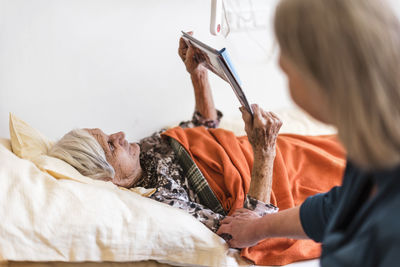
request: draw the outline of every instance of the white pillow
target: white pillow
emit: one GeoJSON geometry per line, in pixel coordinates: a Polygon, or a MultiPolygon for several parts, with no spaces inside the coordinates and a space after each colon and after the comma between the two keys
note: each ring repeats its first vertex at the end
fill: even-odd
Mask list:
{"type": "MultiPolygon", "coordinates": [[[[247,265],[243,260],[236,258],[237,254],[230,256],[231,252],[223,240],[190,215],[183,211],[130,192],[96,184],[79,183],[70,179],[55,179],[45,164],[52,164],[43,155],[33,150],[33,154],[25,153],[21,147],[22,154],[34,160],[45,172],[36,167],[31,161],[19,158],[4,146],[0,144],[0,217],[2,221],[0,227],[0,259],[18,261],[113,261],[117,262],[130,261],[155,260],[177,265],[232,266],[247,265]],[[47,162],[42,164],[40,158],[47,162]]],[[[56,169],[61,173],[68,173],[64,170],[56,169]]],[[[17,128],[14,119],[13,130],[17,128]]]]}
{"type": "Polygon", "coordinates": [[[21,158],[30,159],[34,158],[42,154],[46,154],[48,150],[51,146],[52,142],[45,137],[38,131],[30,126],[26,123],[10,113],[9,120],[9,126],[11,141],[12,149],[15,154],[21,158]]]}

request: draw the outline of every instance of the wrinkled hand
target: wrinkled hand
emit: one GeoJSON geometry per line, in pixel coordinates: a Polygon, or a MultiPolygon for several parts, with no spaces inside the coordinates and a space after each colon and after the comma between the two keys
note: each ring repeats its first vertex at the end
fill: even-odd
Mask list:
{"type": "MultiPolygon", "coordinates": [[[[203,55],[199,49],[187,44],[183,38],[180,38],[179,45],[178,53],[185,65],[187,70],[190,74],[194,74],[201,71],[206,71],[206,68],[202,65],[205,60],[203,55]]],[[[193,32],[188,32],[188,34],[193,35],[193,32]]]]}
{"type": "Polygon", "coordinates": [[[256,213],[250,210],[242,208],[235,211],[231,216],[227,216],[224,220],[221,221],[221,225],[217,232],[217,234],[223,237],[231,248],[241,248],[250,247],[256,245],[261,238],[257,236],[257,220],[261,217],[256,213]]]}
{"type": "Polygon", "coordinates": [[[240,110],[242,113],[242,117],[245,123],[245,130],[247,134],[249,141],[253,148],[255,155],[259,155],[263,157],[275,157],[276,151],[276,140],[280,129],[282,125],[282,122],[275,113],[271,112],[267,112],[260,108],[257,104],[253,104],[252,107],[254,114],[254,119],[251,115],[245,108],[241,107],[240,110]]]}

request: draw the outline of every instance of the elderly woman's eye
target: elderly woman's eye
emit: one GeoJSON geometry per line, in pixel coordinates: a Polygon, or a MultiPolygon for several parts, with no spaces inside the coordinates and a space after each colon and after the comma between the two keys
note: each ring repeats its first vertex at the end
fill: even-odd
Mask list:
{"type": "Polygon", "coordinates": [[[110,142],[108,142],[109,147],[112,152],[114,149],[114,145],[110,142]]]}

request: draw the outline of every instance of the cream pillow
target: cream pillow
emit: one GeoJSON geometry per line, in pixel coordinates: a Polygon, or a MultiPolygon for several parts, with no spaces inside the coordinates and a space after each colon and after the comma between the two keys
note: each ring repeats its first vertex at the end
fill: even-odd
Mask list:
{"type": "Polygon", "coordinates": [[[175,265],[228,266],[247,265],[228,249],[225,242],[190,215],[183,211],[130,192],[85,184],[65,179],[56,180],[46,172],[42,172],[30,161],[19,158],[0,143],[0,206],[0,262],[5,261],[42,261],[97,262],[102,261],[129,262],[147,260],[155,260],[175,265]]]}
{"type": "MultiPolygon", "coordinates": [[[[14,115],[10,113],[10,118],[9,122],[11,142],[12,151],[21,158],[32,161],[41,170],[48,173],[55,178],[60,179],[68,179],[80,182],[82,183],[95,185],[105,187],[124,190],[128,190],[122,187],[118,187],[111,182],[99,181],[82,175],[73,167],[64,161],[57,158],[46,155],[48,151],[54,143],[38,131],[14,115]]],[[[138,193],[144,196],[149,196],[155,192],[155,189],[146,189],[138,187],[129,189],[131,191],[138,193]]]]}
{"type": "Polygon", "coordinates": [[[10,132],[11,142],[12,149],[15,154],[21,158],[27,159],[31,159],[43,154],[46,154],[48,150],[52,145],[52,142],[45,137],[38,131],[30,126],[26,123],[10,113],[9,122],[9,128],[10,132]]]}

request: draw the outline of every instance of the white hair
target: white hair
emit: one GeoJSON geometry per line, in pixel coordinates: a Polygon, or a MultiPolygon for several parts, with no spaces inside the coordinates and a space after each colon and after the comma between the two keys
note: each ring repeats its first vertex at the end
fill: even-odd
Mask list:
{"type": "Polygon", "coordinates": [[[49,150],[48,155],[63,160],[71,165],[83,175],[96,179],[114,178],[115,173],[113,168],[107,161],[104,151],[96,139],[87,131],[83,129],[74,129],[66,134],[49,150]]]}
{"type": "Polygon", "coordinates": [[[368,169],[377,169],[390,167],[400,163],[400,23],[393,11],[384,0],[281,0],[277,8],[275,18],[275,32],[281,51],[302,73],[316,82],[318,89],[323,91],[330,101],[328,106],[332,116],[333,123],[338,127],[339,137],[348,152],[348,157],[359,165],[368,169]]]}

